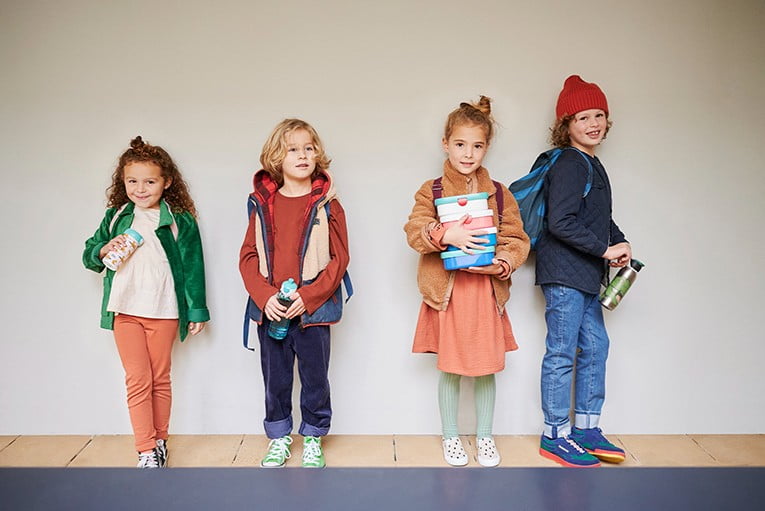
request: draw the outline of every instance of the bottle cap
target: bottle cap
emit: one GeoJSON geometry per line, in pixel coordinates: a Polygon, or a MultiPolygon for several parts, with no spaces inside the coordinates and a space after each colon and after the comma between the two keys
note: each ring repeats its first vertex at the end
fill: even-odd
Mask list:
{"type": "Polygon", "coordinates": [[[131,237],[136,240],[136,241],[139,245],[143,243],[143,237],[136,231],[133,229],[129,228],[125,230],[123,234],[127,235],[131,237]]]}
{"type": "Polygon", "coordinates": [[[646,265],[640,261],[636,259],[631,259],[630,264],[631,267],[637,272],[638,272],[646,265]]]}
{"type": "Polygon", "coordinates": [[[280,288],[280,293],[286,297],[293,293],[297,289],[297,285],[293,279],[290,278],[283,282],[280,288]]]}

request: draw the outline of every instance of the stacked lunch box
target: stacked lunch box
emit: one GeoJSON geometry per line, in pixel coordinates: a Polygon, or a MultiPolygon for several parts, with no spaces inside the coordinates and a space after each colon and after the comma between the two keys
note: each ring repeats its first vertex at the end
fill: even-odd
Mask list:
{"type": "Polygon", "coordinates": [[[450,245],[441,255],[445,269],[452,270],[474,266],[484,266],[491,265],[495,254],[497,229],[493,220],[493,212],[488,206],[488,192],[456,196],[442,197],[434,201],[440,221],[446,229],[458,222],[465,214],[469,215],[463,226],[467,229],[474,230],[481,230],[486,233],[477,237],[489,240],[481,249],[472,249],[473,254],[468,254],[456,247],[450,245]]]}

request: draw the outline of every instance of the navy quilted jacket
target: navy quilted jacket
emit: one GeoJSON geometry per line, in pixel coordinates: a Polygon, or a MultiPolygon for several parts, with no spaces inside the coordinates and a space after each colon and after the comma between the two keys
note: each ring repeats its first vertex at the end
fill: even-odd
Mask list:
{"type": "Polygon", "coordinates": [[[598,294],[608,264],[601,256],[609,246],[626,241],[625,237],[612,218],[612,207],[611,188],[605,169],[596,157],[589,157],[593,170],[592,188],[586,197],[582,197],[586,185],[588,172],[587,165],[582,155],[574,151],[564,151],[545,177],[544,192],[547,205],[547,229],[541,236],[537,246],[536,267],[536,284],[561,284],[591,294],[598,294]]]}

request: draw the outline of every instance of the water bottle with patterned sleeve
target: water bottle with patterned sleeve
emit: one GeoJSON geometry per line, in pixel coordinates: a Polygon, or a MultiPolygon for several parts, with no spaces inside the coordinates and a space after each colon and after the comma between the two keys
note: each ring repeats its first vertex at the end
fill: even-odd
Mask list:
{"type": "Polygon", "coordinates": [[[103,264],[108,268],[115,271],[121,266],[124,261],[128,259],[139,246],[143,244],[143,237],[135,230],[129,228],[124,231],[124,245],[120,248],[109,251],[102,260],[103,264]]]}

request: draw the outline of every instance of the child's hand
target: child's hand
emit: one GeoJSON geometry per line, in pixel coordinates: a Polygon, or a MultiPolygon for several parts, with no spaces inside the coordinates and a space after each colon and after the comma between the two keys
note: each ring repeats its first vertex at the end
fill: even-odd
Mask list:
{"type": "Polygon", "coordinates": [[[287,310],[287,307],[283,305],[278,301],[277,294],[275,294],[269,298],[264,308],[264,312],[269,320],[273,321],[277,321],[284,317],[287,310]]]}
{"type": "Polygon", "coordinates": [[[622,267],[628,264],[632,258],[631,246],[626,241],[609,247],[601,257],[609,261],[609,266],[614,267],[622,267]]]}
{"type": "Polygon", "coordinates": [[[102,259],[106,256],[106,254],[113,250],[118,250],[125,247],[125,234],[120,234],[105,244],[101,249],[98,256],[102,259]]]}
{"type": "Polygon", "coordinates": [[[199,333],[205,328],[206,324],[205,322],[189,322],[188,327],[188,331],[191,336],[195,335],[199,333]]]}
{"type": "Polygon", "coordinates": [[[499,275],[503,274],[506,270],[501,263],[497,259],[493,259],[491,265],[481,266],[472,266],[467,268],[463,268],[460,270],[472,273],[490,275],[499,275]]]}
{"type": "Polygon", "coordinates": [[[465,228],[464,224],[469,222],[471,218],[469,214],[465,214],[458,222],[447,229],[442,238],[442,243],[454,246],[468,254],[473,254],[472,249],[481,249],[483,244],[488,243],[487,239],[477,237],[487,233],[483,230],[470,230],[465,228]]]}
{"type": "Polygon", "coordinates": [[[287,310],[284,316],[290,319],[301,315],[306,309],[303,300],[298,291],[294,291],[289,297],[294,301],[287,310]]]}

